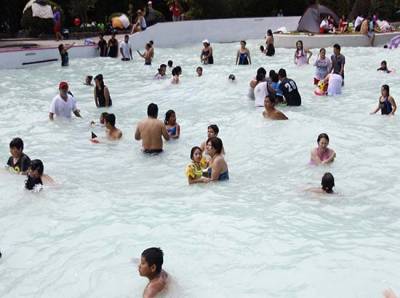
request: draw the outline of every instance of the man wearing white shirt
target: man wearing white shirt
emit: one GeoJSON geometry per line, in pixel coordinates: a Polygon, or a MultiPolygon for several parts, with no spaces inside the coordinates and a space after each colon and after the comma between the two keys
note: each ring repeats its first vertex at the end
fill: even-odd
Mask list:
{"type": "Polygon", "coordinates": [[[120,52],[122,56],[122,61],[128,61],[132,59],[132,47],[130,42],[129,41],[129,35],[125,35],[124,40],[120,45],[120,52]]]}
{"type": "Polygon", "coordinates": [[[81,116],[78,109],[77,110],[76,102],[74,98],[68,91],[68,84],[65,82],[61,82],[59,85],[59,94],[54,97],[50,106],[49,117],[50,120],[54,120],[54,115],[61,118],[66,118],[70,119],[72,112],[78,117],[82,117],[81,116]]]}

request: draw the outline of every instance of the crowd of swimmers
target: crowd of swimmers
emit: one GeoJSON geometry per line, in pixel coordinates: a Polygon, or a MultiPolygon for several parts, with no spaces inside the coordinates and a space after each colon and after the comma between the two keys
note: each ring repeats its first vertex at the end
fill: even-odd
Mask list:
{"type": "MultiPolygon", "coordinates": [[[[288,120],[287,116],[276,108],[278,104],[290,106],[299,106],[303,103],[295,80],[288,78],[285,68],[269,71],[268,76],[265,68],[259,67],[255,76],[250,82],[250,98],[254,99],[255,106],[264,108],[262,115],[270,120],[288,120]]],[[[193,146],[190,151],[190,163],[186,166],[185,173],[189,184],[206,183],[229,180],[228,164],[225,159],[225,150],[222,139],[218,136],[219,128],[215,123],[207,127],[207,139],[197,146],[193,146]]],[[[163,152],[163,140],[178,139],[182,133],[175,111],[167,110],[163,121],[158,119],[158,105],[151,102],[147,108],[147,117],[138,123],[133,137],[142,143],[142,151],[147,154],[159,154],[163,152]]],[[[345,57],[341,52],[341,45],[335,44],[330,59],[326,54],[326,49],[321,48],[313,65],[316,69],[313,83],[320,95],[339,95],[344,82],[345,57]]],[[[44,173],[44,163],[39,159],[32,160],[23,152],[24,144],[22,138],[14,138],[9,145],[11,155],[7,162],[8,169],[15,173],[26,175],[25,188],[29,190],[40,190],[44,184],[54,184],[54,180],[44,173]]],[[[168,275],[162,270],[163,252],[158,248],[149,248],[143,252],[139,266],[139,274],[148,278],[149,282],[144,291],[144,297],[152,297],[164,289],[168,275]]],[[[81,117],[75,98],[69,88],[68,82],[59,82],[58,93],[50,104],[49,119],[62,118],[81,117]]],[[[118,47],[123,61],[132,60],[132,48],[127,34],[119,46],[114,33],[107,43],[101,34],[98,46],[100,56],[118,57],[118,47]]],[[[92,87],[95,107],[107,108],[113,105],[112,97],[101,73],[94,77],[89,75],[85,80],[85,84],[92,87]]],[[[329,136],[322,132],[317,138],[317,147],[311,151],[310,165],[323,165],[333,163],[336,157],[335,151],[329,147],[329,136]]],[[[105,130],[106,139],[116,141],[122,138],[123,133],[116,125],[116,115],[103,111],[98,122],[91,121],[91,127],[99,126],[105,130]]],[[[372,111],[373,115],[379,111],[385,115],[394,115],[397,107],[388,85],[383,85],[377,107],[372,111]]],[[[169,60],[166,64],[161,64],[153,79],[159,80],[167,78],[167,68],[171,74],[171,84],[180,84],[181,66],[173,66],[173,61],[169,60]]],[[[299,66],[309,64],[313,53],[304,47],[302,41],[297,41],[294,56],[294,63],[299,66]]],[[[335,183],[333,174],[326,171],[321,180],[321,187],[308,189],[313,192],[328,194],[333,194],[335,183]]],[[[242,40],[236,56],[236,65],[248,65],[252,63],[249,49],[246,46],[246,41],[242,40]]],[[[214,52],[209,40],[204,40],[199,61],[204,64],[214,64],[214,52]]],[[[269,57],[275,55],[273,32],[268,29],[264,46],[260,46],[261,52],[269,57]]],[[[154,54],[154,43],[151,41],[146,44],[144,53],[137,52],[143,58],[146,65],[151,65],[154,54]]],[[[60,45],[59,49],[63,67],[68,65],[68,51],[73,45],[68,46],[60,45]]],[[[382,61],[378,70],[390,74],[386,61],[382,61]]],[[[91,142],[100,143],[103,141],[92,131],[91,142]]],[[[203,76],[203,68],[198,66],[195,73],[199,77],[203,76]]],[[[228,80],[235,81],[235,76],[231,73],[228,80]]]]}

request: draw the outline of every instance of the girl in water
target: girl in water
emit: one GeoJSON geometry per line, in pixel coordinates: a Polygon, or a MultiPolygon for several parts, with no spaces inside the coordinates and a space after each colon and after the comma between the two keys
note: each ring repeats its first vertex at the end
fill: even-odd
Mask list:
{"type": "Polygon", "coordinates": [[[61,57],[61,66],[67,66],[69,65],[69,61],[68,50],[74,46],[75,42],[74,41],[71,45],[65,46],[63,45],[65,44],[60,44],[58,47],[59,52],[61,57]]]}
{"type": "Polygon", "coordinates": [[[381,88],[381,95],[379,99],[377,108],[370,114],[374,114],[377,113],[380,109],[382,115],[394,115],[397,109],[397,107],[396,103],[394,99],[390,94],[390,90],[388,85],[384,84],[381,88]]]}
{"type": "Polygon", "coordinates": [[[203,152],[200,147],[195,146],[191,150],[190,157],[192,161],[192,163],[187,166],[185,172],[188,179],[188,183],[190,184],[201,183],[207,183],[211,180],[209,178],[203,177],[203,172],[207,167],[207,163],[205,159],[203,157],[203,152]]]}
{"type": "Polygon", "coordinates": [[[202,50],[200,58],[202,63],[205,64],[212,64],[214,63],[213,58],[213,50],[211,46],[210,47],[210,43],[208,40],[204,40],[203,43],[204,48],[202,50]]]}
{"type": "Polygon", "coordinates": [[[250,85],[249,93],[248,95],[251,99],[255,99],[254,88],[261,82],[267,81],[266,80],[266,71],[263,67],[259,67],[257,71],[256,77],[250,81],[249,85],[250,85]]]}
{"type": "Polygon", "coordinates": [[[236,65],[247,65],[251,64],[250,52],[246,47],[246,41],[242,40],[240,43],[240,48],[237,52],[236,63],[236,65]]]}
{"type": "Polygon", "coordinates": [[[294,63],[299,66],[306,64],[309,64],[309,61],[312,55],[312,53],[310,50],[306,49],[304,49],[303,44],[304,43],[300,40],[296,42],[296,50],[294,56],[294,63]],[[308,53],[308,57],[307,55],[308,53]]]}
{"type": "Polygon", "coordinates": [[[329,137],[326,133],[321,133],[318,137],[317,139],[318,147],[312,150],[311,153],[311,159],[310,163],[315,165],[326,164],[333,162],[336,156],[336,155],[335,151],[329,148],[328,149],[329,141],[329,137]]]}
{"type": "Polygon", "coordinates": [[[314,78],[314,85],[318,85],[319,81],[324,80],[325,78],[328,74],[331,68],[331,61],[330,59],[326,57],[326,52],[325,48],[321,48],[319,52],[319,55],[317,59],[314,64],[316,68],[316,70],[314,78]]]}
{"type": "Polygon", "coordinates": [[[209,162],[209,167],[207,170],[207,177],[210,178],[210,181],[220,181],[229,180],[229,173],[227,164],[225,160],[222,152],[223,146],[222,140],[217,137],[213,137],[208,139],[206,143],[206,149],[211,158],[209,162]]]}
{"type": "Polygon", "coordinates": [[[103,76],[102,74],[98,74],[94,79],[96,85],[94,89],[94,98],[96,106],[97,107],[108,107],[112,106],[112,101],[110,95],[109,90],[107,86],[106,87],[103,80],[103,76]]]}
{"type": "Polygon", "coordinates": [[[271,29],[268,29],[266,39],[266,55],[269,56],[274,56],[275,52],[274,43],[274,39],[273,34],[271,29]]]}
{"type": "Polygon", "coordinates": [[[43,174],[44,170],[44,166],[41,160],[37,159],[31,161],[30,166],[29,166],[27,175],[28,179],[25,182],[25,188],[29,190],[38,191],[39,191],[43,188],[43,184],[53,184],[54,182],[52,178],[47,175],[43,174]]]}
{"type": "Polygon", "coordinates": [[[175,111],[171,110],[169,110],[166,112],[165,119],[164,124],[165,124],[167,131],[171,138],[176,139],[178,139],[180,135],[180,126],[176,121],[176,115],[175,111]]]}
{"type": "Polygon", "coordinates": [[[315,193],[328,194],[334,194],[333,188],[335,185],[334,178],[332,174],[328,172],[324,174],[321,181],[321,188],[312,188],[308,190],[315,193]]]}

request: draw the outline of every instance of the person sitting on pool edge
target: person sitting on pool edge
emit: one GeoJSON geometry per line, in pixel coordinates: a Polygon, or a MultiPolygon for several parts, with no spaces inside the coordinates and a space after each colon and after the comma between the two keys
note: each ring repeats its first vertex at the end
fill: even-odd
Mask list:
{"type": "Polygon", "coordinates": [[[317,139],[318,147],[312,150],[311,153],[311,158],[310,162],[315,165],[326,164],[333,162],[336,157],[336,155],[335,151],[329,148],[328,149],[329,141],[329,136],[325,133],[321,133],[318,137],[317,139]]]}
{"type": "Polygon", "coordinates": [[[115,126],[116,118],[114,114],[110,113],[105,116],[105,120],[106,134],[107,138],[111,140],[119,140],[122,136],[122,131],[116,127],[115,126]]]}
{"type": "Polygon", "coordinates": [[[22,139],[17,137],[17,138],[12,139],[9,145],[11,157],[9,158],[7,162],[7,166],[14,172],[18,174],[21,174],[26,175],[27,172],[31,161],[29,157],[25,154],[23,153],[24,145],[23,141],[22,139]]]}
{"type": "Polygon", "coordinates": [[[390,90],[389,86],[385,84],[381,88],[381,95],[378,101],[378,105],[377,108],[370,114],[374,114],[377,113],[380,109],[382,115],[389,115],[394,116],[395,113],[397,109],[397,107],[396,103],[394,99],[390,94],[390,90]]]}
{"type": "Polygon", "coordinates": [[[149,279],[149,282],[146,286],[143,293],[143,298],[151,298],[155,297],[166,288],[168,281],[168,273],[162,269],[163,261],[163,252],[160,248],[152,247],[147,249],[142,252],[140,264],[138,266],[138,270],[140,275],[149,279]]]}
{"type": "Polygon", "coordinates": [[[143,153],[159,153],[163,152],[163,145],[162,136],[167,142],[170,138],[170,137],[165,126],[163,122],[157,119],[158,115],[158,106],[152,102],[148,106],[147,112],[148,118],[143,120],[138,123],[135,134],[135,140],[142,140],[143,153]]]}
{"type": "Polygon", "coordinates": [[[229,180],[229,173],[228,166],[225,160],[222,152],[223,146],[222,140],[217,137],[213,137],[207,140],[206,147],[207,153],[211,156],[211,160],[209,162],[209,166],[206,174],[210,181],[222,181],[229,180]]]}
{"type": "MultiPolygon", "coordinates": [[[[206,146],[207,141],[209,139],[213,137],[217,137],[219,133],[219,128],[216,124],[212,124],[207,127],[207,140],[200,145],[202,152],[205,152],[206,146]]],[[[224,147],[222,150],[222,154],[225,154],[224,147]]]]}
{"type": "Polygon", "coordinates": [[[328,194],[334,194],[333,188],[335,185],[334,178],[332,174],[328,172],[324,174],[321,181],[321,188],[311,188],[307,190],[313,192],[315,193],[328,194]]]}
{"type": "Polygon", "coordinates": [[[263,112],[263,116],[266,118],[273,120],[288,120],[287,116],[280,111],[275,108],[275,100],[274,96],[266,96],[264,100],[264,105],[265,109],[263,112]]]}
{"type": "Polygon", "coordinates": [[[208,183],[210,179],[205,177],[203,177],[203,172],[207,167],[207,162],[203,156],[203,152],[200,147],[196,146],[191,149],[190,156],[192,163],[187,166],[185,172],[188,179],[188,183],[190,184],[203,183],[208,183]]]}
{"type": "Polygon", "coordinates": [[[176,139],[178,139],[180,135],[180,126],[176,121],[176,114],[174,110],[168,110],[166,113],[164,123],[166,127],[167,131],[171,138],[176,139]]]}
{"type": "Polygon", "coordinates": [[[52,178],[47,175],[44,174],[44,166],[42,161],[38,159],[34,159],[36,160],[32,160],[29,166],[27,174],[27,179],[25,182],[25,188],[28,190],[40,191],[43,187],[43,184],[53,184],[54,182],[52,178]]]}

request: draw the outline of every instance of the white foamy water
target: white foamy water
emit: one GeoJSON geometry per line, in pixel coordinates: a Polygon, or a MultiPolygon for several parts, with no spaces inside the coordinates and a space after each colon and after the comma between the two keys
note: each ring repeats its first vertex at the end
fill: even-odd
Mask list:
{"type": "Polygon", "coordinates": [[[382,84],[389,83],[393,97],[400,103],[400,52],[376,48],[343,48],[342,53],[346,56],[345,87],[339,98],[313,96],[313,66],[298,68],[293,65],[293,50],[278,49],[276,57],[268,58],[258,53],[258,42],[249,42],[253,60],[253,66],[234,66],[238,44],[214,44],[215,65],[204,67],[204,77],[195,77],[201,46],[172,49],[156,49],[154,66],[144,67],[142,58],[128,63],[110,59],[71,59],[69,68],[62,68],[57,64],[29,69],[0,71],[0,158],[5,164],[9,156],[8,145],[13,137],[20,136],[24,139],[26,155],[44,160],[46,172],[61,185],[38,193],[26,192],[23,187],[24,177],[0,171],[0,250],[4,253],[0,263],[0,297],[140,297],[147,281],[140,277],[131,259],[138,258],[143,249],[153,246],[161,247],[165,254],[164,267],[178,283],[167,297],[380,297],[383,289],[390,286],[400,292],[400,247],[399,154],[400,116],[390,117],[368,114],[375,108],[382,84]],[[247,97],[248,85],[260,65],[270,70],[285,67],[289,76],[297,82],[304,104],[300,107],[279,107],[291,120],[284,122],[267,121],[247,97]],[[218,124],[224,145],[231,178],[227,183],[188,186],[184,173],[191,147],[205,141],[207,126],[212,123],[218,124]],[[135,126],[145,115],[149,102],[158,103],[161,119],[168,109],[175,109],[182,132],[180,140],[168,142],[162,155],[150,157],[140,153],[140,143],[133,140],[135,126]],[[83,86],[84,75],[102,73],[110,90],[114,106],[107,110],[117,115],[117,126],[123,130],[123,140],[114,144],[91,144],[89,122],[96,119],[104,109],[97,109],[94,104],[92,87],[83,86]],[[84,118],[68,122],[48,121],[48,107],[61,80],[68,80],[84,118]],[[337,153],[337,160],[330,166],[313,167],[308,164],[311,149],[315,147],[317,135],[322,132],[329,133],[330,145],[337,153]],[[180,86],[173,86],[167,81],[152,81],[158,65],[170,59],[184,68],[180,86]],[[334,174],[339,195],[323,197],[304,192],[305,187],[319,186],[321,177],[327,170],[334,174]],[[375,71],[383,59],[399,73],[387,75],[375,71]],[[237,82],[232,84],[226,79],[230,73],[236,74],[237,82]]]}

